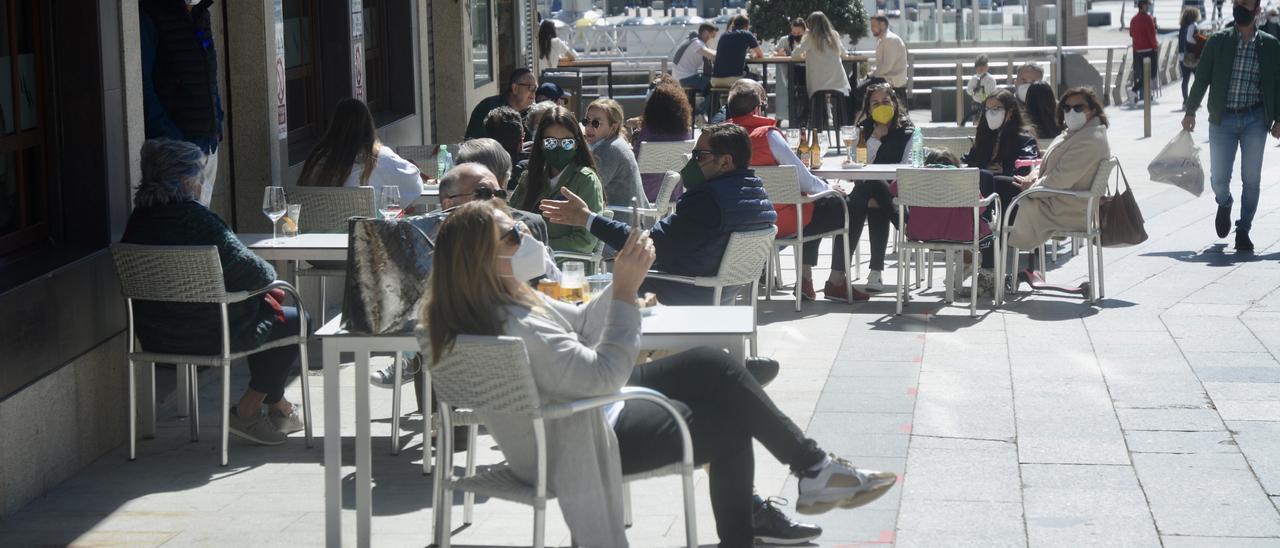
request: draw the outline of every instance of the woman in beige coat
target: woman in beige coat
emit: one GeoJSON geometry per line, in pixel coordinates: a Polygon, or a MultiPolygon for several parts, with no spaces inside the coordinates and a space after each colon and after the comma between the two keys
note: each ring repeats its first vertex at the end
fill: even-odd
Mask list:
{"type": "MultiPolygon", "coordinates": [[[[1063,190],[1082,191],[1090,189],[1099,163],[1111,156],[1106,133],[1108,122],[1099,99],[1090,88],[1076,87],[1066,91],[1060,100],[1057,115],[1059,124],[1066,129],[1049,146],[1038,169],[1027,176],[1016,176],[1015,180],[1025,191],[1038,187],[1063,190]]],[[[1061,196],[1035,196],[1021,200],[1013,218],[1014,223],[1007,237],[1010,246],[1023,250],[1039,249],[1055,230],[1083,230],[1086,223],[1086,200],[1061,196]]]]}

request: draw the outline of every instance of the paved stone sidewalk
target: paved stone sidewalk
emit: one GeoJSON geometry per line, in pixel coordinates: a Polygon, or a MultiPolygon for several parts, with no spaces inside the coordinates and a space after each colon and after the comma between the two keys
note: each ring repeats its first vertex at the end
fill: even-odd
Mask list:
{"type": "MultiPolygon", "coordinates": [[[[1280,172],[1280,150],[1269,140],[1253,256],[1239,256],[1212,236],[1213,200],[1147,181],[1145,166],[1176,129],[1180,115],[1164,104],[1155,107],[1157,138],[1142,140],[1140,112],[1112,109],[1110,140],[1139,198],[1151,239],[1139,247],[1105,250],[1107,299],[1094,308],[1068,297],[1029,295],[970,320],[966,308],[941,306],[937,289],[916,297],[905,316],[894,317],[892,293],[858,305],[807,302],[799,315],[786,294],[760,306],[760,349],[783,362],[783,373],[767,390],[790,416],[827,449],[865,466],[901,473],[901,484],[869,507],[819,516],[823,546],[1280,546],[1280,172]]],[[[119,449],[0,523],[0,545],[318,545],[323,543],[322,443],[307,451],[298,435],[285,446],[265,448],[233,442],[230,468],[217,467],[217,380],[204,382],[204,440],[189,444],[185,419],[163,416],[157,440],[141,441],[139,461],[130,464],[119,449]]],[[[388,455],[390,391],[374,391],[374,545],[424,546],[430,537],[430,478],[420,474],[421,419],[416,415],[401,423],[400,442],[409,449],[396,458],[388,455]]],[[[633,485],[635,525],[628,534],[634,546],[672,546],[683,541],[678,479],[664,478],[633,485]]],[[[482,499],[474,523],[454,536],[457,545],[528,545],[532,513],[518,505],[482,499]]],[[[761,493],[795,499],[795,480],[765,450],[757,448],[757,488],[761,493]]],[[[699,539],[707,545],[716,541],[704,474],[698,471],[699,539]]],[[[1084,279],[1084,260],[1063,255],[1049,278],[1067,283],[1084,279]]],[[[549,514],[548,544],[568,545],[568,533],[554,507],[549,514]]],[[[347,410],[353,404],[352,370],[345,368],[342,397],[347,410]]],[[[488,438],[481,438],[480,463],[500,461],[488,438]]],[[[314,409],[323,409],[321,377],[313,376],[314,409]]],[[[354,517],[347,511],[344,530],[351,538],[354,517]]],[[[461,505],[456,499],[454,524],[462,524],[461,505]]],[[[1204,141],[1208,125],[1203,120],[1196,141],[1204,141]]],[[[317,436],[325,430],[317,411],[317,436]]],[[[289,398],[299,401],[296,381],[289,398]]]]}

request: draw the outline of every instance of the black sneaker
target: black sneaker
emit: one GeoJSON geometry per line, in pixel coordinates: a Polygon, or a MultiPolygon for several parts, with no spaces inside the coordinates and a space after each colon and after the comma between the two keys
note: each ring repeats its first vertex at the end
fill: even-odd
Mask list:
{"type": "Polygon", "coordinates": [[[1219,206],[1218,209],[1215,221],[1216,232],[1219,238],[1224,238],[1229,234],[1231,226],[1231,205],[1226,206],[1219,206]]]}
{"type": "Polygon", "coordinates": [[[770,358],[760,357],[746,357],[744,365],[748,372],[762,387],[767,385],[779,375],[780,365],[778,361],[770,358]]]}
{"type": "Polygon", "coordinates": [[[815,525],[796,522],[786,515],[779,507],[787,504],[787,500],[776,497],[763,499],[757,495],[754,499],[753,524],[755,542],[760,544],[779,545],[793,545],[804,544],[818,538],[822,533],[821,527],[815,525]]]}
{"type": "Polygon", "coordinates": [[[1249,231],[1237,229],[1236,231],[1235,246],[1236,252],[1252,252],[1254,249],[1254,245],[1249,237],[1249,231]]]}

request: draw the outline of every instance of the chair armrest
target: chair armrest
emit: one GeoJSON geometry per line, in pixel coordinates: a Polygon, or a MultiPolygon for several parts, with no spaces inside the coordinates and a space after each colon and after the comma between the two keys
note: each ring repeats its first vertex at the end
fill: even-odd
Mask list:
{"type": "Polygon", "coordinates": [[[829,189],[813,194],[807,195],[802,203],[811,203],[823,198],[833,196],[842,198],[846,195],[834,189],[829,189]]]}
{"type": "Polygon", "coordinates": [[[282,280],[276,280],[263,287],[252,291],[231,292],[227,294],[227,303],[235,303],[244,301],[254,297],[263,295],[272,290],[277,289],[283,290],[301,305],[301,299],[295,288],[289,282],[282,280]]]}
{"type": "Polygon", "coordinates": [[[1026,190],[1015,196],[1008,206],[1010,209],[1020,201],[1027,197],[1033,197],[1039,195],[1059,196],[1081,198],[1096,198],[1098,196],[1088,191],[1072,191],[1039,187],[1026,190]]]}
{"type": "Polygon", "coordinates": [[[697,278],[689,276],[685,276],[666,273],[651,270],[646,274],[646,279],[670,281],[680,283],[692,285],[697,285],[697,278]]]}
{"type": "Polygon", "coordinates": [[[693,448],[687,424],[682,414],[674,407],[666,396],[654,390],[640,387],[628,387],[628,391],[564,403],[548,405],[541,408],[543,418],[551,419],[562,418],[581,412],[599,408],[617,402],[632,400],[650,401],[662,408],[672,416],[681,433],[682,445],[682,464],[686,471],[692,471],[693,463],[693,448]]]}
{"type": "Polygon", "coordinates": [[[999,194],[993,193],[985,198],[981,199],[978,203],[978,205],[983,206],[987,206],[999,202],[999,194]]]}
{"type": "MultiPolygon", "coordinates": [[[[657,216],[658,212],[656,208],[637,208],[636,212],[643,216],[657,216]]],[[[606,208],[617,213],[630,213],[632,209],[628,206],[624,206],[612,205],[606,208]]]]}

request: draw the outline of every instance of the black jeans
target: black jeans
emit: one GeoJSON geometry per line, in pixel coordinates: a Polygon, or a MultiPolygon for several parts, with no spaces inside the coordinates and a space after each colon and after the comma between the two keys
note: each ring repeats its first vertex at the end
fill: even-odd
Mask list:
{"type": "Polygon", "coordinates": [[[1188,96],[1189,88],[1195,69],[1179,63],[1181,75],[1181,89],[1182,97],[1184,104],[1188,96]]]}
{"type": "MultiPolygon", "coordinates": [[[[1002,208],[1002,217],[1007,217],[1010,223],[1014,217],[1014,212],[1010,211],[1009,207],[1014,198],[1022,192],[1022,188],[1014,181],[1013,177],[1004,175],[997,175],[983,168],[980,172],[980,192],[984,198],[995,192],[999,195],[1002,208]]],[[[982,268],[994,268],[993,246],[989,243],[981,249],[982,254],[981,263],[982,268]]],[[[984,218],[989,222],[993,221],[990,207],[984,214],[984,218]]],[[[993,230],[999,229],[993,226],[993,230]]]]}
{"type": "MultiPolygon", "coordinates": [[[[890,224],[897,226],[897,215],[893,205],[893,197],[887,182],[879,180],[865,180],[856,182],[854,187],[848,196],[850,238],[854,243],[855,248],[861,237],[862,229],[864,223],[868,226],[870,245],[870,271],[884,271],[884,262],[888,241],[890,224]],[[879,206],[875,208],[869,207],[868,202],[873,197],[879,206]]],[[[837,238],[837,246],[842,243],[837,238]]]]}
{"type": "MultiPolygon", "coordinates": [[[[845,218],[844,210],[848,208],[846,201],[834,196],[830,196],[815,201],[809,224],[804,227],[805,234],[815,234],[844,228],[845,218]]],[[[844,254],[841,248],[844,244],[844,238],[840,236],[835,236],[832,253],[831,266],[832,271],[845,272],[844,254]]],[[[814,240],[803,244],[803,264],[811,267],[817,265],[821,240],[814,240]]]]}
{"type": "MultiPolygon", "coordinates": [[[[265,403],[269,405],[279,402],[283,397],[289,374],[299,354],[297,345],[288,345],[253,354],[247,357],[250,374],[249,389],[266,394],[265,403]]],[[[278,319],[273,322],[272,329],[266,340],[268,342],[299,334],[300,320],[297,307],[282,307],[285,320],[282,324],[278,319]]],[[[306,367],[304,363],[300,374],[306,374],[306,367]]]]}
{"type": "MultiPolygon", "coordinates": [[[[752,520],[754,463],[752,440],[758,440],[780,461],[795,471],[803,471],[821,462],[826,454],[779,410],[743,366],[720,349],[696,348],[636,367],[627,385],[651,388],[669,397],[688,423],[693,444],[695,462],[699,465],[710,463],[709,482],[712,507],[721,546],[732,547],[752,546],[753,542],[752,520]]],[[[680,461],[681,452],[678,427],[668,413],[651,402],[631,401],[626,403],[614,427],[618,441],[623,474],[639,473],[680,461]]]]}
{"type": "Polygon", "coordinates": [[[1154,93],[1154,89],[1159,83],[1155,73],[1157,65],[1157,51],[1154,50],[1150,51],[1142,52],[1134,54],[1134,65],[1132,90],[1142,99],[1143,93],[1142,84],[1143,80],[1142,71],[1144,66],[1151,72],[1150,76],[1150,82],[1154,93]]]}

